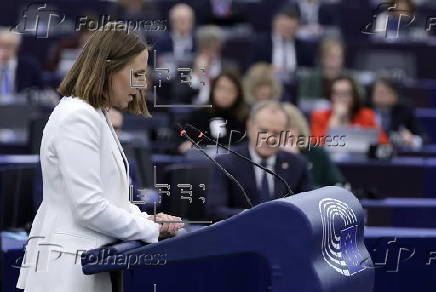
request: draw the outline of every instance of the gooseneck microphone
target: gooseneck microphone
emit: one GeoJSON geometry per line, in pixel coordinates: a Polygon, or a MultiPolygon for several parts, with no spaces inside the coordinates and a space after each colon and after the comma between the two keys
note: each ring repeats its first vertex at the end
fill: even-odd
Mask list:
{"type": "Polygon", "coordinates": [[[186,130],[182,128],[180,124],[176,124],[180,130],[180,136],[182,136],[189,140],[197,150],[198,150],[204,155],[217,167],[232,181],[238,186],[244,196],[245,199],[247,203],[252,209],[253,205],[245,190],[236,178],[232,175],[219,163],[214,159],[203,149],[187,134],[186,130]]]}
{"type": "Polygon", "coordinates": [[[282,197],[286,197],[294,194],[294,193],[287,182],[280,176],[273,171],[253,161],[247,157],[237,152],[230,149],[230,148],[223,145],[216,140],[213,139],[209,137],[200,130],[190,124],[186,124],[186,126],[197,132],[199,138],[203,138],[203,137],[210,142],[216,143],[217,145],[243,159],[268,173],[272,175],[282,182],[285,186],[288,191],[288,192],[282,195],[282,197]]]}

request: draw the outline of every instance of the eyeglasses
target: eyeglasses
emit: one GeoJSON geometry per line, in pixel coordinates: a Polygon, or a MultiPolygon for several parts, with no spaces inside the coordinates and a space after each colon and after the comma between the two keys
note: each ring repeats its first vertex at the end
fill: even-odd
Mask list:
{"type": "Polygon", "coordinates": [[[352,91],[350,90],[332,90],[331,94],[336,96],[343,97],[348,97],[353,95],[352,91]]]}

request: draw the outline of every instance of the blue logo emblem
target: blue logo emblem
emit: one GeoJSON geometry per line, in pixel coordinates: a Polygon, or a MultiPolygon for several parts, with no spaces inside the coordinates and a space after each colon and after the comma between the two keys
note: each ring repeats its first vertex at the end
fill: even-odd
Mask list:
{"type": "Polygon", "coordinates": [[[360,254],[357,243],[357,218],[353,210],[345,203],[335,199],[329,198],[325,198],[319,202],[319,206],[323,227],[322,252],[324,260],[336,271],[346,276],[350,276],[367,268],[362,264],[364,260],[363,256],[360,254]]]}

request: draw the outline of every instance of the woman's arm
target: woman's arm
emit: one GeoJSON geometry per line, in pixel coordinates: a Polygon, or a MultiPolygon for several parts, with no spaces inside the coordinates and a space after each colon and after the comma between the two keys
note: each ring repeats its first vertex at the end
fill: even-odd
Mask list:
{"type": "Polygon", "coordinates": [[[65,185],[67,201],[71,206],[74,216],[81,225],[109,236],[125,240],[141,240],[152,243],[158,241],[160,230],[159,224],[145,218],[139,212],[131,213],[109,202],[103,195],[100,167],[100,154],[102,126],[104,124],[94,109],[82,108],[77,108],[62,121],[54,141],[54,148],[59,160],[59,168],[65,185]]]}

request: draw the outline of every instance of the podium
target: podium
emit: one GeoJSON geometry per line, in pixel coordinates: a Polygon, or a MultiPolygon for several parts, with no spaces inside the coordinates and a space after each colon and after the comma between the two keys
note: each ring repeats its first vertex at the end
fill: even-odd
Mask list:
{"type": "Polygon", "coordinates": [[[175,291],[242,292],[265,291],[284,292],[294,291],[369,292],[373,290],[374,270],[370,256],[364,244],[364,219],[362,207],[353,194],[339,187],[325,187],[310,192],[306,192],[260,204],[235,216],[196,231],[152,244],[146,244],[140,241],[125,242],[88,251],[82,255],[82,269],[85,274],[124,270],[125,291],[175,291]]]}

